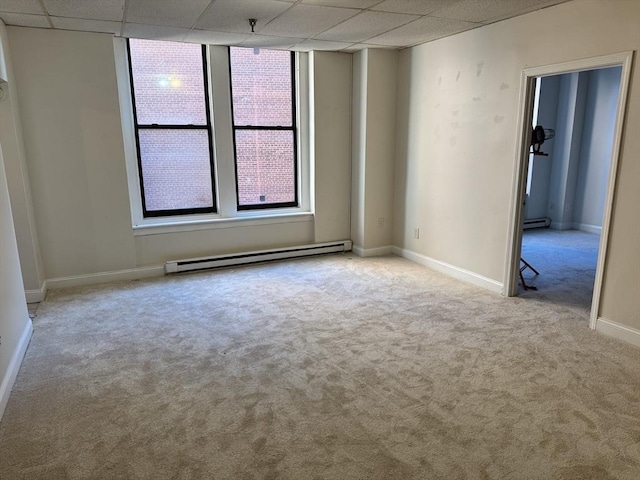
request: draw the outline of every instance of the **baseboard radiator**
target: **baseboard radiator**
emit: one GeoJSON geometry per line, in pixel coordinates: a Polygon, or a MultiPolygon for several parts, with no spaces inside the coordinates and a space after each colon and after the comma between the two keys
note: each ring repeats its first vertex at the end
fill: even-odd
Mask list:
{"type": "Polygon", "coordinates": [[[551,222],[549,218],[539,218],[537,219],[526,220],[525,219],[523,228],[525,229],[540,228],[545,228],[549,227],[551,222]]]}
{"type": "Polygon", "coordinates": [[[167,262],[165,265],[165,273],[168,274],[211,269],[277,260],[351,251],[352,247],[352,243],[349,239],[344,241],[333,242],[257,251],[180,260],[167,262]]]}

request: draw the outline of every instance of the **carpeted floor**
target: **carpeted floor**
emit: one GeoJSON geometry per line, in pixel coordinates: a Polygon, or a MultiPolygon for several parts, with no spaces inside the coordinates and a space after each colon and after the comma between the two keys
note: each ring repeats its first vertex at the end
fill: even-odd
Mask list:
{"type": "Polygon", "coordinates": [[[559,231],[548,229],[534,229],[523,232],[522,257],[538,271],[540,275],[536,275],[527,268],[523,272],[527,285],[535,286],[538,290],[519,291],[523,299],[533,298],[545,303],[559,305],[573,310],[576,314],[584,317],[588,324],[593,292],[600,236],[594,234],[573,230],[559,231]]]}
{"type": "Polygon", "coordinates": [[[0,427],[0,476],[2,480],[25,479],[385,479],[636,479],[640,468],[640,350],[586,329],[586,319],[571,308],[536,298],[506,298],[457,281],[397,257],[368,258],[334,255],[300,260],[141,281],[51,291],[34,318],[35,332],[0,427]]]}

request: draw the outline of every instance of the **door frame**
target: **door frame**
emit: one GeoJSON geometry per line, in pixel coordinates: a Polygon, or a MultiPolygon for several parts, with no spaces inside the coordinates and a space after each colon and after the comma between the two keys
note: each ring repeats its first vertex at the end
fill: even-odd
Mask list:
{"type": "Polygon", "coordinates": [[[633,57],[633,51],[619,53],[542,66],[527,68],[521,72],[517,130],[518,137],[511,193],[508,241],[505,262],[504,292],[506,296],[516,296],[518,292],[518,275],[520,267],[521,246],[523,230],[524,212],[523,200],[526,189],[527,173],[526,165],[529,160],[531,127],[533,115],[533,98],[536,78],[618,66],[622,67],[611,158],[596,270],[589,325],[590,329],[595,329],[598,317],[604,271],[605,267],[621,145],[622,134],[624,126],[633,57]]]}

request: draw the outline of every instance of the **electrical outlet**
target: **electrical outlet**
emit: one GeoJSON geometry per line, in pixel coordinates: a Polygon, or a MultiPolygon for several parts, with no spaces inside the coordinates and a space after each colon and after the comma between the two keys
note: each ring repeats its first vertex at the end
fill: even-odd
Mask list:
{"type": "Polygon", "coordinates": [[[383,227],[384,225],[384,219],[383,217],[379,217],[378,220],[378,227],[383,227]]]}
{"type": "Polygon", "coordinates": [[[420,235],[420,230],[419,228],[415,228],[414,231],[414,237],[415,239],[419,239],[420,235]]]}

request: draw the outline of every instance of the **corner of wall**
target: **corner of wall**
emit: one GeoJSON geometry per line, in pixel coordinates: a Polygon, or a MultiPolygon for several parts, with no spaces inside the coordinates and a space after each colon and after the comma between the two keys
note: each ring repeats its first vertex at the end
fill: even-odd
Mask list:
{"type": "Polygon", "coordinates": [[[46,297],[47,291],[48,290],[46,281],[45,279],[39,289],[25,289],[25,295],[27,303],[38,303],[43,301],[46,297]]]}

